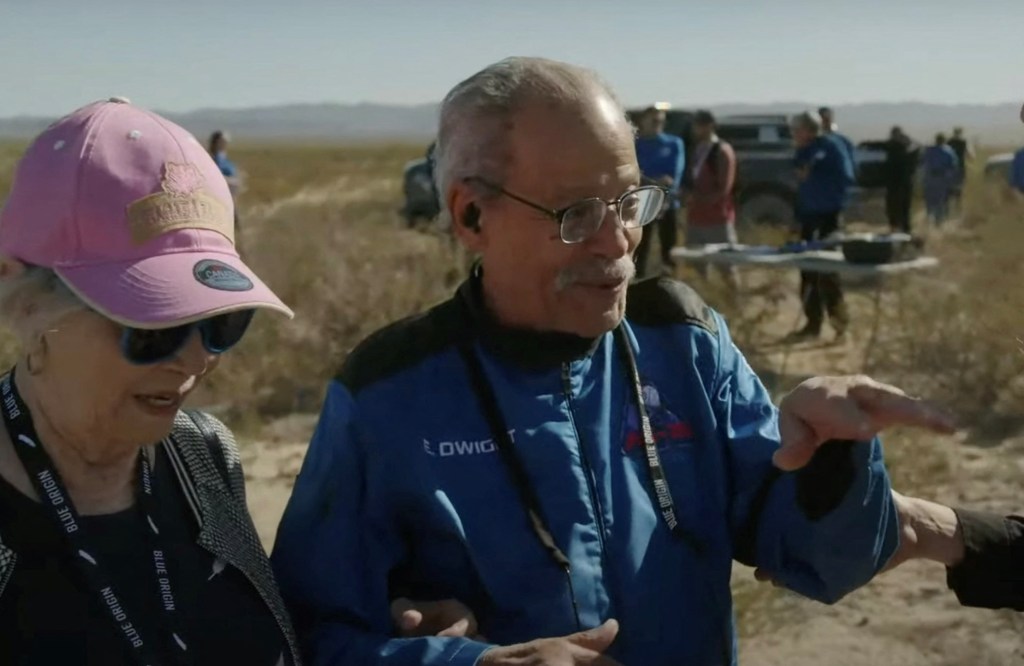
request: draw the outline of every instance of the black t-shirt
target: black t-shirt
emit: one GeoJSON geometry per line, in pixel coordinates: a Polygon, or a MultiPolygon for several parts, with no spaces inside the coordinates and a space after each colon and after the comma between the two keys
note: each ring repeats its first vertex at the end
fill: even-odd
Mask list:
{"type": "MultiPolygon", "coordinates": [[[[14,571],[0,598],[0,664],[7,666],[79,665],[112,666],[134,663],[132,655],[95,592],[88,589],[68,553],[65,540],[43,508],[0,477],[0,537],[17,555],[14,571]]],[[[166,538],[167,561],[182,625],[195,664],[244,664],[248,666],[276,666],[291,664],[287,644],[277,622],[257,591],[240,571],[222,562],[196,543],[199,528],[167,459],[159,454],[154,472],[162,533],[166,538]]],[[[81,523],[104,563],[110,562],[115,588],[146,641],[165,646],[167,638],[152,563],[152,553],[137,506],[115,514],[81,517],[81,523]]]]}
{"type": "Polygon", "coordinates": [[[965,166],[965,160],[967,153],[967,141],[961,138],[950,138],[948,144],[957,156],[959,165],[962,170],[965,166]]]}

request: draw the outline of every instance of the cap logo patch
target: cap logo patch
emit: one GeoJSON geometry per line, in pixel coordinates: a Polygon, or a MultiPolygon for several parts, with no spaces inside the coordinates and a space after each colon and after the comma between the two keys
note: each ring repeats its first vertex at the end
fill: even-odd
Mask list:
{"type": "Polygon", "coordinates": [[[234,242],[234,223],[229,208],[205,189],[206,183],[202,172],[196,164],[165,162],[161,186],[162,191],[149,195],[130,204],[126,211],[133,242],[140,245],[163,234],[180,229],[203,229],[218,232],[234,242]]]}
{"type": "Polygon", "coordinates": [[[193,273],[196,280],[205,286],[215,290],[238,292],[252,290],[254,285],[250,279],[232,267],[222,262],[214,260],[203,260],[196,263],[193,268],[193,273]]]}

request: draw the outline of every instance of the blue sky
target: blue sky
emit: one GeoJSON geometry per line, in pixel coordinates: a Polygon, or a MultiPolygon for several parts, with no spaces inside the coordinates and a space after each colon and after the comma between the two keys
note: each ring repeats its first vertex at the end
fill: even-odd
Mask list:
{"type": "Polygon", "coordinates": [[[629,105],[663,99],[688,106],[728,102],[807,101],[840,104],[867,101],[1024,102],[1024,0],[701,0],[608,1],[604,0],[283,0],[134,0],[0,0],[0,117],[22,114],[57,115],[94,99],[120,93],[145,106],[173,112],[205,107],[237,107],[294,102],[380,102],[404,104],[437,101],[458,80],[505,55],[544,55],[594,67],[610,81],[629,105]]]}

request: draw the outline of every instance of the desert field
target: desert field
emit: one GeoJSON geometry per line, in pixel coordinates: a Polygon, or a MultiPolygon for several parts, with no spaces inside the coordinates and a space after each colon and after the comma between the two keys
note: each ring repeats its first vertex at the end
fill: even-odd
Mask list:
{"type": "MultiPolygon", "coordinates": [[[[441,232],[405,229],[399,215],[402,166],[424,152],[420,145],[335,146],[270,144],[233,147],[231,156],[248,175],[248,189],[240,198],[242,256],[296,312],[295,320],[258,315],[248,336],[195,396],[194,403],[210,410],[236,430],[249,483],[249,502],[265,545],[270,545],[317,414],[325,386],[347,353],[362,337],[390,321],[425,308],[447,297],[463,277],[466,259],[441,232]]],[[[1024,355],[1019,337],[1024,335],[1024,203],[1012,201],[1000,187],[983,183],[977,169],[970,174],[962,212],[943,229],[927,233],[927,251],[942,261],[939,269],[905,278],[879,293],[871,281],[847,285],[854,326],[846,342],[785,345],[779,340],[800,323],[796,272],[745,271],[742,297],[731,303],[715,277],[708,283],[692,282],[709,302],[728,316],[736,341],[776,396],[812,374],[863,372],[948,405],[959,417],[963,432],[947,438],[894,431],[884,439],[895,486],[904,493],[1003,511],[1024,510],[1024,355]]],[[[1024,616],[1012,613],[961,609],[946,587],[942,567],[912,563],[885,574],[833,607],[816,604],[754,580],[751,571],[737,565],[734,580],[743,664],[751,666],[996,666],[1024,661],[1024,616]]],[[[0,145],[0,203],[7,192],[14,163],[24,145],[0,145]]],[[[772,241],[780,236],[776,229],[742,229],[741,241],[772,241]]],[[[11,338],[0,336],[0,362],[10,364],[17,354],[11,338]]],[[[697,276],[683,267],[678,277],[693,282],[697,276]]]]}

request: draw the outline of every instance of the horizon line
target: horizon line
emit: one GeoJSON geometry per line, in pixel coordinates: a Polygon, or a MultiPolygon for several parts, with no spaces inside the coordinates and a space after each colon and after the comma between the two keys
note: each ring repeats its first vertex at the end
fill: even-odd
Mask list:
{"type": "MultiPolygon", "coordinates": [[[[764,102],[745,102],[739,101],[711,102],[692,104],[680,104],[669,102],[670,108],[692,109],[734,106],[747,107],[757,107],[786,106],[816,108],[825,104],[836,109],[870,106],[899,106],[974,107],[985,108],[1020,105],[1019,101],[977,102],[942,102],[908,99],[895,101],[879,100],[852,102],[837,102],[813,103],[797,100],[780,100],[764,102]]],[[[341,101],[304,101],[269,103],[241,106],[201,106],[186,110],[171,110],[142,106],[162,115],[190,115],[206,113],[254,111],[292,107],[345,107],[349,108],[366,107],[380,107],[410,110],[429,107],[438,107],[442,102],[438,100],[431,102],[396,103],[368,101],[345,102],[341,101]]],[[[58,114],[24,113],[0,116],[0,121],[35,120],[62,117],[58,114]]],[[[661,101],[655,100],[650,102],[624,105],[628,108],[638,108],[661,101]]],[[[74,109],[70,109],[63,114],[70,113],[74,109]]]]}

